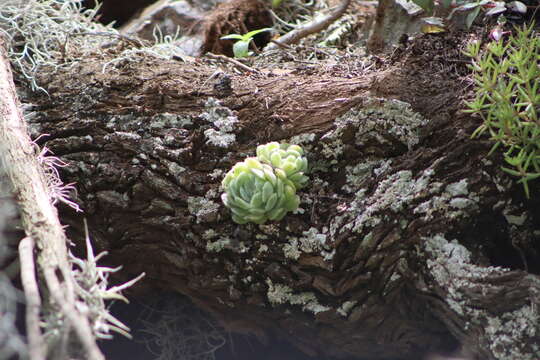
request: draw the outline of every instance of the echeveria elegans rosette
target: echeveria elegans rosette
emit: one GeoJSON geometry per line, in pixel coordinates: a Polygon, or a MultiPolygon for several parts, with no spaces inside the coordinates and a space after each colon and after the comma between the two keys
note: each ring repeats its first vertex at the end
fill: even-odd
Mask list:
{"type": "Polygon", "coordinates": [[[300,200],[296,191],[305,185],[309,179],[305,175],[307,168],[307,160],[301,147],[297,145],[282,144],[272,142],[257,147],[257,158],[248,158],[242,162],[236,164],[227,174],[222,182],[225,192],[222,196],[223,203],[232,210],[232,219],[239,224],[250,222],[262,224],[269,220],[281,220],[287,212],[297,210],[300,200]]]}
{"type": "Polygon", "coordinates": [[[263,164],[256,158],[248,158],[242,162],[235,164],[233,168],[229,171],[222,182],[225,192],[222,196],[223,203],[232,210],[232,217],[235,222],[241,224],[252,222],[258,224],[262,224],[269,220],[281,220],[286,214],[289,211],[295,210],[299,204],[299,198],[296,194],[296,189],[294,184],[290,180],[281,178],[276,175],[273,168],[267,164],[263,164]]]}
{"type": "Polygon", "coordinates": [[[271,142],[264,145],[259,145],[257,148],[257,157],[260,161],[273,167],[276,175],[282,179],[287,179],[294,183],[296,189],[302,188],[307,183],[308,177],[304,175],[307,171],[308,164],[307,159],[304,155],[303,149],[299,145],[281,144],[277,142],[271,142]]]}

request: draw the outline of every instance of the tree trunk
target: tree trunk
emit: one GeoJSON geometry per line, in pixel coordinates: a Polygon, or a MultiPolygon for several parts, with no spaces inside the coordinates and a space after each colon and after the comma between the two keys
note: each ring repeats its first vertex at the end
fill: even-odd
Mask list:
{"type": "MultiPolygon", "coordinates": [[[[103,59],[88,59],[66,71],[42,72],[41,80],[50,96],[25,93],[32,135],[49,134],[39,140],[70,165],[61,170],[65,183],[77,182],[76,201],[85,212],[97,251],[108,250],[110,263],[123,265],[126,279],[145,271],[148,276],[137,286],[139,291],[172,291],[188,295],[195,303],[217,315],[232,330],[254,333],[260,338],[281,336],[309,354],[372,359],[409,359],[456,348],[461,343],[474,359],[533,359],[538,352],[540,329],[536,308],[540,303],[538,224],[537,200],[525,201],[521,189],[500,171],[500,156],[487,156],[491,143],[468,138],[479,122],[461,113],[466,71],[460,49],[463,45],[455,35],[422,38],[369,67],[351,55],[313,67],[298,62],[257,68],[258,73],[241,73],[224,63],[219,74],[214,63],[204,59],[189,63],[143,58],[108,63],[115,54],[103,52],[103,59]],[[304,146],[310,163],[310,184],[300,192],[302,211],[287,215],[281,222],[260,225],[235,225],[220,199],[220,183],[225,173],[238,161],[253,155],[256,145],[272,141],[286,141],[304,146]],[[234,125],[231,131],[223,123],[234,125]]],[[[73,240],[82,245],[82,217],[69,209],[62,209],[62,220],[69,225],[73,240]]],[[[531,194],[539,187],[531,183],[531,194]]]]}

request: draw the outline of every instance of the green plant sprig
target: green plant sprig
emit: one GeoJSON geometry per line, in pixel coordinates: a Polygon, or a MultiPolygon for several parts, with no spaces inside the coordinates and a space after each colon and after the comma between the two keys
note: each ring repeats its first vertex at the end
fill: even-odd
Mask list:
{"type": "Polygon", "coordinates": [[[540,177],[540,121],[537,114],[540,109],[540,38],[533,30],[533,23],[528,28],[516,29],[516,34],[509,37],[508,41],[501,40],[489,43],[483,53],[479,42],[471,43],[464,54],[472,58],[471,68],[474,73],[474,80],[476,87],[476,100],[467,103],[467,112],[480,115],[484,123],[473,132],[472,137],[477,137],[487,132],[495,143],[489,154],[501,146],[505,147],[504,160],[508,166],[503,166],[502,170],[513,176],[519,177],[518,183],[523,184],[526,197],[530,197],[528,182],[540,177]]]}
{"type": "Polygon", "coordinates": [[[233,46],[233,52],[235,58],[242,58],[246,57],[252,53],[249,50],[249,46],[251,41],[252,41],[254,36],[262,32],[268,31],[272,31],[272,28],[264,28],[262,29],[254,30],[247,33],[243,35],[237,34],[232,34],[221,37],[220,39],[225,40],[237,40],[233,46]]]}
{"type": "Polygon", "coordinates": [[[250,157],[234,165],[232,169],[228,172],[222,182],[222,186],[225,191],[222,195],[222,202],[232,211],[232,220],[239,224],[244,224],[250,222],[263,225],[266,221],[279,221],[290,211],[294,211],[299,207],[300,199],[296,191],[307,183],[308,178],[304,175],[307,170],[307,160],[303,155],[303,149],[297,145],[282,144],[272,142],[257,147],[257,157],[250,157]]]}

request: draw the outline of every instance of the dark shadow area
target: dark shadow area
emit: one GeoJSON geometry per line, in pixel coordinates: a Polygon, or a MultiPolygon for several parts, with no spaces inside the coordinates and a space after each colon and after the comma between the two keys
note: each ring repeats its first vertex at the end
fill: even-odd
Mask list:
{"type": "MultiPolygon", "coordinates": [[[[123,24],[138,12],[145,8],[147,6],[157,1],[155,0],[103,0],[99,3],[102,3],[98,13],[98,20],[103,24],[108,24],[115,20],[115,27],[119,27],[123,24]]],[[[96,4],[96,0],[84,0],[82,5],[86,8],[95,8],[96,4]]]]}
{"type": "Polygon", "coordinates": [[[316,358],[308,356],[284,341],[271,339],[267,345],[262,344],[252,336],[231,333],[222,328],[210,315],[195,307],[187,298],[173,294],[161,294],[157,296],[143,298],[128,304],[117,302],[109,309],[114,316],[131,328],[132,340],[116,334],[113,340],[104,340],[100,342],[100,346],[108,360],[150,360],[159,359],[200,360],[206,359],[227,360],[331,360],[327,358],[316,358]]]}
{"type": "Polygon", "coordinates": [[[473,258],[477,259],[480,265],[491,266],[498,266],[515,270],[526,270],[531,273],[536,274],[540,274],[540,265],[538,258],[540,243],[538,239],[540,235],[531,234],[532,232],[530,222],[538,223],[537,219],[530,219],[521,226],[510,225],[505,217],[499,212],[495,212],[485,213],[480,215],[467,227],[458,233],[450,234],[451,238],[459,238],[461,243],[469,249],[473,254],[473,258]]]}

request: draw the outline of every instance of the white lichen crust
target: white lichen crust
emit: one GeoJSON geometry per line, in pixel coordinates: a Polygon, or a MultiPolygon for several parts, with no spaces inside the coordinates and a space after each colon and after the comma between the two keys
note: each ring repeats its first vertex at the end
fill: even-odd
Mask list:
{"type": "Polygon", "coordinates": [[[308,311],[314,314],[330,310],[332,308],[320,304],[317,298],[313,292],[304,292],[296,294],[293,291],[289,286],[277,283],[274,284],[271,279],[267,279],[268,290],[267,294],[269,302],[274,305],[286,304],[295,305],[300,305],[304,311],[308,311]]]}
{"type": "MultiPolygon", "coordinates": [[[[502,276],[510,271],[500,267],[482,267],[471,263],[471,253],[456,241],[447,241],[441,233],[432,237],[424,238],[425,244],[425,251],[429,258],[427,264],[431,274],[439,286],[447,291],[444,300],[457,315],[469,322],[466,326],[466,330],[474,327],[482,329],[483,333],[477,342],[489,344],[489,349],[495,358],[499,360],[537,360],[536,354],[540,354],[540,316],[538,309],[540,294],[531,293],[531,301],[514,310],[507,311],[496,315],[479,306],[468,295],[478,289],[478,284],[483,279],[502,276]]],[[[485,293],[497,293],[498,289],[496,284],[491,285],[487,282],[481,282],[485,293]]],[[[474,333],[475,338],[479,335],[474,333]]]]}
{"type": "Polygon", "coordinates": [[[229,148],[236,140],[236,136],[233,132],[235,129],[235,125],[238,121],[238,120],[231,110],[226,107],[222,106],[218,100],[214,98],[208,98],[205,104],[205,112],[201,114],[201,118],[212,124],[213,127],[203,131],[207,139],[207,143],[218,147],[229,148]]]}

